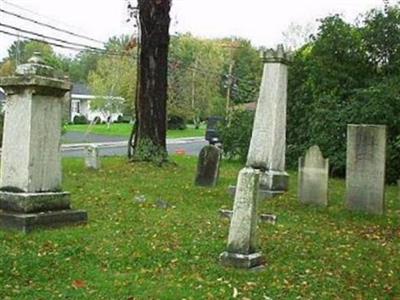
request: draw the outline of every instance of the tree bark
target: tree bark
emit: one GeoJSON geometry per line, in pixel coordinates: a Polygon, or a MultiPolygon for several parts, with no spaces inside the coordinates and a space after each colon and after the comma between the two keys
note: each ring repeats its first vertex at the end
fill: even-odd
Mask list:
{"type": "Polygon", "coordinates": [[[162,162],[167,160],[166,138],[167,128],[167,88],[168,60],[169,44],[170,38],[169,33],[171,0],[138,0],[139,18],[141,34],[140,53],[140,71],[139,94],[136,103],[136,116],[137,120],[135,137],[133,159],[144,161],[153,161],[162,162]]]}

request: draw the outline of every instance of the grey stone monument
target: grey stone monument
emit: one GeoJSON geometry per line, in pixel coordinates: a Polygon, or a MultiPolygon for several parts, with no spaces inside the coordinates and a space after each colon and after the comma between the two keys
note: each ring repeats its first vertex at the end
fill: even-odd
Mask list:
{"type": "Polygon", "coordinates": [[[255,234],[257,226],[257,202],[259,197],[268,198],[284,193],[288,188],[288,175],[285,171],[286,115],[288,68],[287,69],[288,58],[281,44],[276,50],[268,50],[263,54],[264,70],[260,94],[257,106],[251,141],[247,161],[246,168],[240,172],[237,185],[234,189],[235,193],[234,209],[230,227],[227,251],[221,254],[221,260],[223,264],[241,268],[252,268],[260,266],[264,263],[264,259],[257,249],[255,234]]]}
{"type": "Polygon", "coordinates": [[[96,145],[89,145],[85,147],[85,165],[87,168],[97,170],[101,168],[101,163],[99,153],[99,147],[96,145]]]}
{"type": "Polygon", "coordinates": [[[213,187],[217,185],[219,174],[220,165],[221,157],[221,150],[217,147],[213,145],[207,145],[200,151],[197,169],[197,173],[195,181],[195,184],[199,186],[209,187],[213,187]]]}
{"type": "Polygon", "coordinates": [[[80,224],[87,222],[87,215],[85,211],[70,209],[70,194],[62,191],[62,176],[60,142],[63,104],[65,93],[69,91],[71,87],[70,82],[55,77],[53,69],[45,64],[39,54],[35,53],[28,63],[18,67],[14,76],[0,78],[0,85],[7,93],[2,155],[1,160],[0,199],[0,227],[28,232],[40,227],[54,227],[71,224],[80,224]]]}
{"type": "Polygon", "coordinates": [[[318,146],[312,146],[306,153],[305,157],[299,158],[298,185],[299,201],[305,204],[313,204],[323,206],[328,206],[328,191],[329,169],[329,160],[324,158],[318,146]]]}
{"type": "Polygon", "coordinates": [[[260,266],[264,263],[264,259],[261,253],[257,251],[256,232],[258,220],[257,213],[258,192],[260,171],[252,168],[247,167],[240,171],[238,179],[237,191],[235,197],[233,214],[230,227],[227,250],[220,255],[220,259],[223,265],[249,269],[260,266]]]}
{"type": "MultiPolygon", "coordinates": [[[[285,169],[286,131],[287,93],[288,75],[288,66],[289,58],[281,44],[276,50],[271,49],[264,52],[263,55],[264,68],[262,82],[254,122],[252,139],[251,139],[247,161],[247,166],[263,170],[260,179],[260,197],[266,199],[274,197],[282,194],[288,190],[289,177],[285,169]]],[[[234,187],[230,187],[230,192],[234,192],[234,187]]]]}
{"type": "Polygon", "coordinates": [[[380,125],[348,125],[347,138],[347,156],[346,179],[346,205],[349,210],[364,212],[372,214],[383,214],[384,210],[385,178],[386,148],[387,137],[386,134],[386,126],[380,125]]]}

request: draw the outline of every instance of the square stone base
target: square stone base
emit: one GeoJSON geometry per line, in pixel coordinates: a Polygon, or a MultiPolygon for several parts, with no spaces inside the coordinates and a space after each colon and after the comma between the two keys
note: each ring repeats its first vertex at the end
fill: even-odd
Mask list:
{"type": "Polygon", "coordinates": [[[283,193],[287,191],[288,191],[289,185],[289,177],[288,173],[279,171],[266,171],[261,173],[260,180],[260,190],[269,191],[277,191],[283,193]]]}
{"type": "Polygon", "coordinates": [[[21,231],[27,233],[37,229],[57,228],[63,226],[78,225],[87,223],[87,219],[88,219],[86,211],[80,210],[61,210],[59,211],[36,213],[0,212],[0,229],[5,229],[10,230],[21,231]]]}
{"type": "MultiPolygon", "coordinates": [[[[279,196],[285,193],[285,191],[275,191],[263,189],[260,188],[259,191],[259,199],[262,200],[266,200],[274,198],[279,196]]],[[[228,192],[234,199],[236,191],[236,186],[229,186],[228,191],[228,192]]]]}
{"type": "Polygon", "coordinates": [[[40,212],[53,211],[66,210],[70,209],[70,193],[66,192],[55,192],[33,193],[20,193],[0,191],[0,210],[9,212],[28,213],[36,213],[40,212]]]}
{"type": "Polygon", "coordinates": [[[225,266],[230,267],[245,269],[252,269],[261,267],[265,265],[265,260],[261,253],[256,253],[247,255],[225,252],[223,252],[220,256],[220,260],[221,264],[225,266]]]}

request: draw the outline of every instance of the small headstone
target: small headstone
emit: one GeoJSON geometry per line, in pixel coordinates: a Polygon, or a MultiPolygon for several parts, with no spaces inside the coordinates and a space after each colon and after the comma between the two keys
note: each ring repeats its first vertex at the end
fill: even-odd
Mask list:
{"type": "Polygon", "coordinates": [[[260,217],[260,221],[266,223],[274,225],[276,224],[278,219],[276,215],[270,214],[261,214],[260,217]]]}
{"type": "Polygon", "coordinates": [[[141,196],[136,196],[134,199],[135,202],[141,204],[145,203],[146,201],[146,197],[143,195],[139,195],[141,196]]]}
{"type": "Polygon", "coordinates": [[[327,206],[328,202],[328,191],[329,169],[329,160],[324,158],[318,146],[312,146],[306,153],[305,157],[300,157],[299,160],[298,185],[299,201],[305,204],[313,204],[323,206],[327,206]]]}
{"type": "Polygon", "coordinates": [[[238,268],[246,268],[248,269],[260,266],[265,262],[260,252],[257,252],[256,233],[258,220],[257,215],[257,206],[260,171],[250,168],[244,168],[239,174],[236,194],[235,198],[233,214],[230,227],[228,240],[227,251],[221,254],[220,259],[222,263],[227,266],[232,266],[238,268]]]}
{"type": "Polygon", "coordinates": [[[168,202],[164,200],[159,198],[158,200],[157,198],[156,205],[157,207],[163,209],[167,209],[171,207],[172,207],[172,205],[168,203],[168,202]]]}
{"type": "Polygon", "coordinates": [[[100,169],[101,165],[100,157],[99,152],[99,147],[95,145],[89,145],[85,147],[85,164],[87,168],[92,169],[96,169],[94,170],[100,169]]]}
{"type": "Polygon", "coordinates": [[[231,219],[233,215],[233,211],[232,210],[220,209],[219,211],[221,219],[222,218],[224,218],[231,219]]]}
{"type": "Polygon", "coordinates": [[[202,149],[200,153],[198,162],[197,173],[195,183],[198,186],[212,187],[216,186],[218,181],[220,164],[221,156],[221,150],[217,147],[213,145],[207,145],[202,149]]]}
{"type": "Polygon", "coordinates": [[[348,125],[347,148],[346,188],[346,204],[347,208],[353,211],[359,211],[374,214],[382,214],[384,210],[385,176],[386,150],[386,126],[378,125],[348,125]]]}

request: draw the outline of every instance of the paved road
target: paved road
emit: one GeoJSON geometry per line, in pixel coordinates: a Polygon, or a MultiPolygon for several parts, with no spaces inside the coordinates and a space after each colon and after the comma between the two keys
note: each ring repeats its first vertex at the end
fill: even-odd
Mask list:
{"type": "MultiPolygon", "coordinates": [[[[63,138],[64,143],[62,148],[63,156],[66,157],[79,157],[83,156],[85,144],[89,143],[93,143],[98,145],[100,149],[100,156],[123,156],[127,155],[127,141],[122,137],[114,137],[91,134],[86,136],[81,133],[67,133],[63,138]]],[[[178,150],[184,150],[187,155],[198,155],[200,151],[207,143],[203,138],[184,138],[180,139],[167,139],[167,148],[169,153],[174,153],[178,150]]]]}

